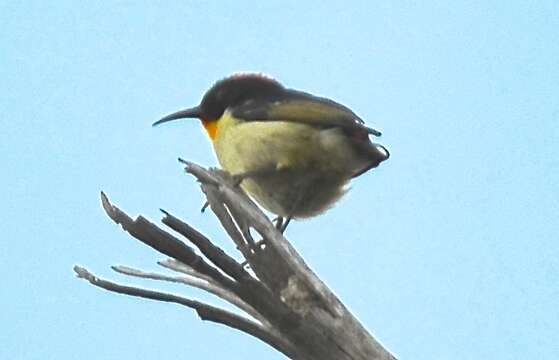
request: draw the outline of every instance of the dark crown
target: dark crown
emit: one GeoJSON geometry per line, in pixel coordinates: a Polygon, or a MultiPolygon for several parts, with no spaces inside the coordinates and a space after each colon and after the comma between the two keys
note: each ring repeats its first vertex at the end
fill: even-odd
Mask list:
{"type": "Polygon", "coordinates": [[[200,105],[203,117],[209,120],[215,120],[222,116],[226,109],[240,105],[250,100],[258,100],[280,98],[285,89],[280,83],[275,80],[260,74],[248,73],[246,74],[236,74],[219,81],[210,88],[205,94],[200,105]]]}

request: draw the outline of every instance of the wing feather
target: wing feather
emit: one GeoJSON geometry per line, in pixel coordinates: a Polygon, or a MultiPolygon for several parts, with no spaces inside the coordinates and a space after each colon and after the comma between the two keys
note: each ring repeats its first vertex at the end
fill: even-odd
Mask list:
{"type": "Polygon", "coordinates": [[[339,127],[351,133],[359,132],[363,132],[377,136],[382,135],[379,131],[365,126],[363,121],[356,114],[346,107],[331,100],[314,96],[309,94],[297,91],[291,90],[282,99],[261,99],[248,101],[232,109],[232,113],[234,117],[248,121],[288,121],[302,123],[324,128],[339,127]]]}

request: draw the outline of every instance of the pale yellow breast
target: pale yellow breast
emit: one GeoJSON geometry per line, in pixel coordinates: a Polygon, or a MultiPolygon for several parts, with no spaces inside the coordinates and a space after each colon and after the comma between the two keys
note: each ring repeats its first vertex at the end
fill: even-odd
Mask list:
{"type": "Polygon", "coordinates": [[[316,130],[308,125],[276,121],[272,122],[264,122],[253,121],[247,122],[235,120],[227,111],[218,123],[217,133],[213,143],[219,162],[223,168],[233,174],[262,169],[269,169],[291,167],[306,167],[320,162],[320,150],[316,141],[316,130]]]}

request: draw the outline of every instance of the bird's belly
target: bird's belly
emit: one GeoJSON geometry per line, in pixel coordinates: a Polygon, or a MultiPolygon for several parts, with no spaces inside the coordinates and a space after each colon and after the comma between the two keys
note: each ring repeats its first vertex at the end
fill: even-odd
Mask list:
{"type": "Polygon", "coordinates": [[[302,218],[306,218],[318,215],[329,208],[345,193],[346,189],[344,188],[345,182],[330,182],[326,183],[317,178],[311,180],[305,178],[304,183],[297,186],[293,185],[295,181],[293,175],[288,175],[285,177],[281,175],[268,179],[251,179],[242,184],[243,189],[253,196],[260,205],[275,214],[285,217],[302,218]]]}
{"type": "Polygon", "coordinates": [[[357,167],[362,165],[357,157],[349,144],[345,144],[343,135],[338,135],[303,124],[280,122],[238,122],[234,123],[230,121],[226,129],[220,129],[214,145],[218,159],[223,169],[234,175],[251,173],[250,177],[243,181],[241,185],[260,205],[272,212],[281,216],[290,216],[301,218],[317,215],[327,209],[345,193],[344,187],[357,167]]]}

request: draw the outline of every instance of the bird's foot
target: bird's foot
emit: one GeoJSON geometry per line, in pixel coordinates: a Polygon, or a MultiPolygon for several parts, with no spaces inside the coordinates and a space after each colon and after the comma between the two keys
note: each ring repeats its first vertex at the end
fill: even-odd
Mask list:
{"type": "Polygon", "coordinates": [[[275,222],[275,227],[283,234],[291,220],[292,220],[292,216],[287,216],[286,218],[279,216],[274,219],[271,221],[275,222]]]}
{"type": "Polygon", "coordinates": [[[282,234],[284,233],[287,228],[287,227],[292,219],[292,216],[288,216],[285,220],[283,224],[280,229],[279,229],[282,234]]]}

